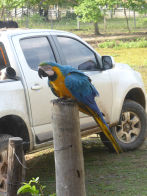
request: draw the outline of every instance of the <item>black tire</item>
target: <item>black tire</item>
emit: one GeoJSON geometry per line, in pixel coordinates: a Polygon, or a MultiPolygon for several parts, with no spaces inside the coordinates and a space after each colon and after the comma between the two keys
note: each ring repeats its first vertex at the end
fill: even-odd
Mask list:
{"type": "MultiPolygon", "coordinates": [[[[141,146],[143,143],[145,139],[147,130],[147,121],[146,114],[144,109],[141,105],[134,101],[130,100],[126,100],[124,103],[121,114],[119,124],[116,126],[111,128],[112,135],[113,135],[115,139],[122,149],[124,151],[129,151],[134,150],[141,146]]],[[[110,151],[114,151],[114,149],[112,145],[104,134],[101,131],[100,136],[100,137],[103,143],[110,151]]]]}
{"type": "Polygon", "coordinates": [[[6,186],[7,174],[8,158],[8,144],[9,138],[13,137],[12,136],[7,134],[0,134],[0,192],[5,192],[6,190],[6,186]]]}

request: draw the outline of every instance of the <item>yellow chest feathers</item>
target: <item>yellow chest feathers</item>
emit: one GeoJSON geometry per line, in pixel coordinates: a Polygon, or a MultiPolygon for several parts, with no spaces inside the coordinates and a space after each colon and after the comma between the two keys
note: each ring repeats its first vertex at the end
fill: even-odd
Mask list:
{"type": "Polygon", "coordinates": [[[72,98],[72,95],[68,89],[66,88],[64,80],[65,80],[65,78],[59,69],[60,68],[55,67],[51,68],[56,72],[57,76],[57,77],[55,81],[50,81],[50,83],[56,92],[59,97],[64,98],[62,97],[68,98],[72,98]]]}

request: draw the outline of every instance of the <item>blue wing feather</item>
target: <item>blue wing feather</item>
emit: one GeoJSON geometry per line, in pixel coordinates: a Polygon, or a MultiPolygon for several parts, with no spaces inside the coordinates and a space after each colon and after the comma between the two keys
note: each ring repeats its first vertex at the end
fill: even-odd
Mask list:
{"type": "Polygon", "coordinates": [[[70,75],[66,76],[65,80],[65,84],[68,89],[77,100],[79,102],[86,105],[91,108],[94,112],[96,112],[98,116],[102,119],[103,123],[108,127],[108,126],[104,119],[102,114],[99,109],[95,101],[95,96],[99,95],[97,90],[95,88],[91,83],[86,75],[82,75],[78,73],[72,72],[70,75]]]}
{"type": "Polygon", "coordinates": [[[91,83],[89,80],[88,76],[85,75],[80,73],[80,74],[76,72],[73,72],[71,73],[65,77],[65,84],[66,86],[70,91],[79,101],[83,101],[85,96],[87,97],[91,97],[95,98],[94,97],[99,95],[97,90],[96,89],[91,83]]]}

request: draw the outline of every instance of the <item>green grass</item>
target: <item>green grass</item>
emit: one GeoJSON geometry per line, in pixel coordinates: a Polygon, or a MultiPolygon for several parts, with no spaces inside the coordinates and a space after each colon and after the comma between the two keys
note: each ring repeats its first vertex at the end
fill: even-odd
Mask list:
{"type": "Polygon", "coordinates": [[[147,48],[130,48],[124,49],[106,48],[98,48],[96,49],[100,55],[110,55],[114,57],[115,62],[119,62],[128,64],[137,71],[139,71],[141,74],[145,85],[146,91],[147,93],[147,48]]]}
{"type": "Polygon", "coordinates": [[[142,66],[147,67],[147,48],[134,48],[124,49],[102,48],[98,48],[96,49],[100,55],[109,55],[113,56],[115,61],[117,62],[121,62],[126,63],[134,67],[138,67],[142,66]]]}
{"type": "Polygon", "coordinates": [[[98,47],[101,48],[113,48],[117,49],[126,48],[147,48],[147,39],[146,41],[145,37],[141,37],[143,38],[137,38],[136,40],[128,41],[124,41],[126,42],[117,40],[110,41],[106,41],[98,44],[98,47]]]}
{"type": "Polygon", "coordinates": [[[147,169],[147,161],[144,162],[146,151],[142,150],[138,150],[133,152],[124,153],[120,155],[112,154],[108,152],[104,147],[97,142],[93,147],[91,143],[91,148],[87,148],[84,152],[86,175],[87,195],[90,196],[104,195],[107,196],[124,196],[128,195],[133,196],[141,195],[142,196],[147,194],[147,188],[145,185],[147,181],[146,175],[147,169]]]}
{"type": "MultiPolygon", "coordinates": [[[[147,149],[146,151],[147,144],[141,149],[132,152],[124,153],[118,155],[114,153],[110,153],[103,145],[98,138],[91,138],[84,140],[83,145],[84,152],[84,156],[86,188],[87,196],[127,196],[147,196],[147,176],[146,178],[147,170],[147,161],[146,157],[147,149]]],[[[41,184],[46,186],[45,192],[45,196],[55,192],[55,178],[54,155],[50,150],[44,150],[44,151],[33,154],[31,160],[27,154],[27,167],[30,168],[27,172],[27,180],[29,180],[33,177],[40,177],[41,184]]]]}

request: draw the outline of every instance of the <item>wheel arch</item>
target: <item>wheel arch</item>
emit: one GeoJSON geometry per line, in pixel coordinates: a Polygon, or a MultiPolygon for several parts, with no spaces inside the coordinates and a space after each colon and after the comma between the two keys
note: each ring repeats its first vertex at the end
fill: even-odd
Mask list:
{"type": "Polygon", "coordinates": [[[119,95],[119,98],[117,99],[115,99],[115,104],[113,108],[112,109],[111,121],[110,126],[112,127],[116,125],[119,121],[123,105],[126,100],[130,100],[134,101],[138,103],[146,110],[146,99],[144,91],[141,88],[137,87],[133,87],[135,88],[130,88],[124,93],[125,92],[121,93],[124,96],[119,95]]]}
{"type": "Polygon", "coordinates": [[[141,88],[134,88],[130,90],[126,95],[124,101],[127,99],[132,100],[138,103],[145,109],[146,107],[146,99],[144,94],[141,88]]]}
{"type": "Polygon", "coordinates": [[[24,144],[24,149],[25,151],[29,151],[30,147],[30,141],[29,132],[26,124],[22,118],[16,115],[7,115],[5,116],[0,118],[0,134],[7,134],[11,135],[15,137],[21,137],[25,143],[24,144]]]}

